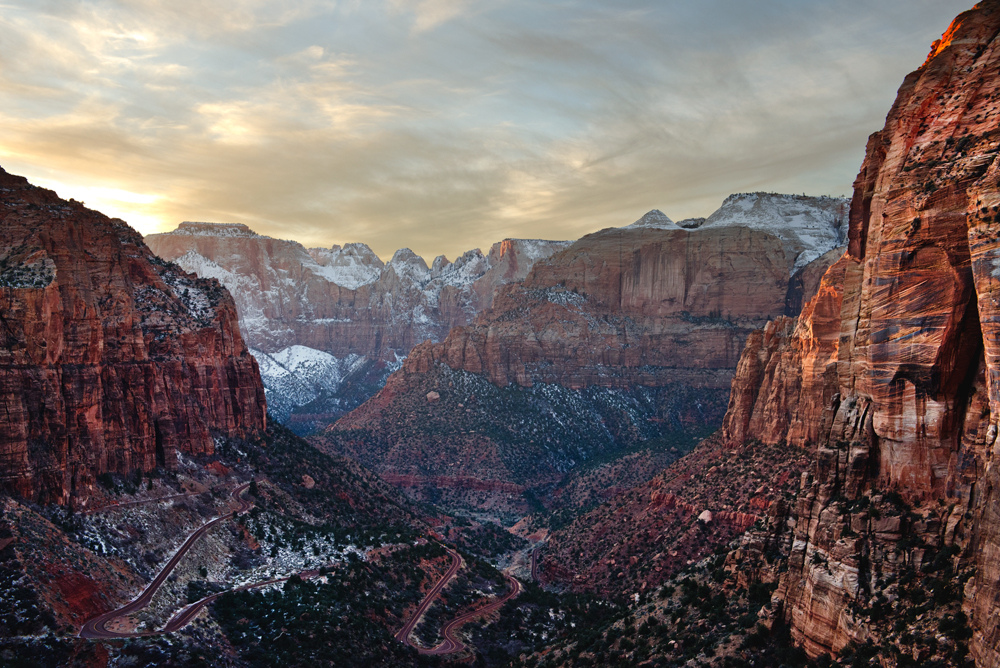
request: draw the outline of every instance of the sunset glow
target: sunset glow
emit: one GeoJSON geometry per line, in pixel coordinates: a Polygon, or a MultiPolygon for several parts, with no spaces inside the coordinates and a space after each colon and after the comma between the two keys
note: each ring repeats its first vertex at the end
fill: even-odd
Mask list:
{"type": "Polygon", "coordinates": [[[711,213],[729,193],[757,190],[840,195],[849,193],[869,133],[879,128],[899,82],[966,1],[917,0],[747,3],[724,0],[696,3],[550,3],[401,0],[359,2],[239,0],[220,4],[177,0],[22,1],[4,2],[0,14],[1,166],[131,224],[143,233],[170,230],[183,220],[244,222],[259,232],[319,246],[363,240],[384,258],[403,245],[427,257],[456,254],[510,236],[573,238],[605,226],[625,224],[658,207],[675,219],[711,213]]]}

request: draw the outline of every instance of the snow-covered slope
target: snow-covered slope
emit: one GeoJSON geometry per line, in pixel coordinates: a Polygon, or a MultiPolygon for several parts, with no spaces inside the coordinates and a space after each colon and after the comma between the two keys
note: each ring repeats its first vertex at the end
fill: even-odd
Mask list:
{"type": "MultiPolygon", "coordinates": [[[[340,359],[328,353],[304,346],[296,345],[271,353],[251,350],[259,365],[267,399],[269,412],[280,421],[287,422],[298,407],[311,406],[313,413],[331,417],[354,407],[358,404],[357,398],[343,395],[344,383],[352,378],[357,379],[368,371],[372,361],[362,356],[353,354],[340,359]]],[[[398,361],[380,368],[381,375],[387,375],[400,366],[398,361]]]]}
{"type": "Polygon", "coordinates": [[[352,290],[374,282],[378,279],[384,266],[382,262],[367,245],[360,243],[350,243],[341,247],[335,245],[329,249],[311,248],[307,251],[316,263],[316,267],[309,267],[313,272],[331,282],[352,290]]]}
{"type": "Polygon", "coordinates": [[[827,252],[846,243],[850,200],[845,198],[800,196],[757,192],[732,195],[701,225],[700,229],[729,226],[741,226],[769,232],[780,238],[794,262],[790,272],[793,273],[827,252]]]}

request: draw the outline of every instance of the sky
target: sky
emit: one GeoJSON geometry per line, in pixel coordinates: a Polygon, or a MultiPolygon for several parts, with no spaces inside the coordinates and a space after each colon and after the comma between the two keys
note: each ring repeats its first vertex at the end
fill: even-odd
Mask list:
{"type": "Polygon", "coordinates": [[[0,2],[0,167],[112,216],[121,217],[144,234],[172,230],[180,221],[243,222],[259,233],[315,246],[364,241],[386,260],[396,248],[409,247],[426,258],[459,253],[509,237],[572,239],[604,227],[627,225],[655,207],[675,220],[711,214],[730,193],[759,191],[849,196],[869,134],[881,128],[904,75],[922,65],[932,43],[973,0],[648,0],[29,0],[0,2]]]}

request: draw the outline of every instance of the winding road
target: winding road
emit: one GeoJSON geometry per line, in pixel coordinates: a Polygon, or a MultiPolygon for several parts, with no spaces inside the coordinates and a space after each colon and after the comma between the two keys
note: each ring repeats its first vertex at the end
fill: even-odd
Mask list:
{"type": "Polygon", "coordinates": [[[456,653],[465,650],[466,646],[456,635],[461,626],[468,622],[491,613],[501,608],[507,601],[521,593],[521,583],[514,578],[504,573],[510,589],[504,596],[486,605],[459,616],[446,623],[442,628],[441,634],[444,639],[442,643],[433,648],[422,650],[418,649],[422,654],[437,655],[456,653]]]}
{"type": "MultiPolygon", "coordinates": [[[[226,593],[262,587],[286,581],[290,576],[249,584],[210,595],[186,606],[173,615],[162,629],[141,632],[113,630],[107,627],[110,622],[138,611],[149,605],[155,594],[181,560],[196,542],[217,524],[249,510],[254,504],[241,496],[250,487],[248,482],[234,489],[230,495],[240,504],[236,510],[211,520],[190,534],[185,541],[157,575],[135,599],[120,608],[99,615],[85,622],[79,633],[79,638],[101,640],[153,636],[178,631],[190,623],[205,606],[226,593]]],[[[395,638],[425,655],[441,655],[462,652],[467,646],[455,635],[463,625],[475,619],[492,613],[521,592],[521,583],[509,575],[503,574],[510,589],[503,597],[451,619],[442,626],[441,635],[445,640],[433,648],[424,648],[413,643],[409,638],[418,623],[446,586],[457,574],[463,564],[460,553],[445,547],[452,560],[448,569],[429,591],[406,624],[395,634],[395,638]]],[[[297,574],[304,579],[311,578],[319,574],[319,570],[309,570],[297,574]]],[[[536,575],[537,548],[532,554],[532,577],[536,575]]]]}
{"type": "Polygon", "coordinates": [[[437,597],[448,583],[458,572],[462,564],[462,558],[456,551],[446,548],[452,559],[450,567],[423,599],[408,622],[395,634],[395,638],[423,653],[427,651],[411,642],[409,637],[415,627],[437,597]]]}
{"type": "Polygon", "coordinates": [[[152,503],[161,502],[194,496],[200,494],[200,492],[188,492],[178,494],[137,500],[133,501],[117,502],[111,503],[107,505],[82,511],[82,514],[91,514],[108,510],[121,509],[119,508],[152,503]]]}
{"type": "Polygon", "coordinates": [[[442,643],[428,649],[413,643],[410,639],[413,630],[437,597],[458,571],[462,564],[461,556],[453,550],[446,548],[452,559],[451,566],[424,598],[409,620],[395,635],[396,639],[413,648],[423,655],[440,655],[457,653],[465,650],[466,646],[456,635],[461,626],[479,617],[487,615],[499,609],[509,600],[521,592],[521,583],[505,573],[504,576],[510,589],[504,596],[488,604],[465,613],[445,623],[441,628],[442,643]]]}
{"type": "MultiPolygon", "coordinates": [[[[251,508],[253,504],[241,496],[244,491],[250,487],[248,483],[235,488],[231,496],[240,504],[238,509],[209,521],[191,534],[157,575],[136,599],[122,607],[99,615],[85,622],[80,631],[79,637],[87,639],[113,639],[155,635],[168,630],[143,632],[124,632],[112,631],[106,627],[109,622],[137,611],[147,606],[156,592],[180,561],[195,543],[215,525],[251,508]]],[[[175,629],[180,628],[193,618],[193,613],[184,623],[177,625],[175,629]]],[[[178,616],[176,616],[167,623],[169,627],[178,616]]],[[[254,586],[262,586],[270,583],[259,583],[254,586]]]]}

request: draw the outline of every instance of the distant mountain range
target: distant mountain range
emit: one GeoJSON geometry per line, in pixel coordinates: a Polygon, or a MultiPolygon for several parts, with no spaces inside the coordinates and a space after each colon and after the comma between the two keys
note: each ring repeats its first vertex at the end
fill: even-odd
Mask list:
{"type": "MultiPolygon", "coordinates": [[[[439,255],[430,265],[407,249],[401,249],[385,264],[363,243],[308,249],[295,242],[262,236],[239,224],[183,223],[173,232],[146,236],[145,241],[157,254],[200,276],[218,279],[234,295],[244,336],[260,364],[271,413],[302,434],[324,426],[372,397],[417,343],[442,341],[453,328],[469,324],[492,304],[497,287],[525,279],[534,265],[571,245],[570,241],[508,239],[494,244],[487,255],[472,249],[452,262],[439,255]]],[[[751,193],[730,196],[710,218],[676,223],[655,210],[627,228],[674,229],[748,227],[779,238],[792,285],[801,293],[803,280],[814,284],[819,276],[805,277],[802,268],[844,241],[847,201],[838,198],[751,193]]],[[[790,294],[787,311],[794,314],[801,305],[801,294],[790,294]]]]}

